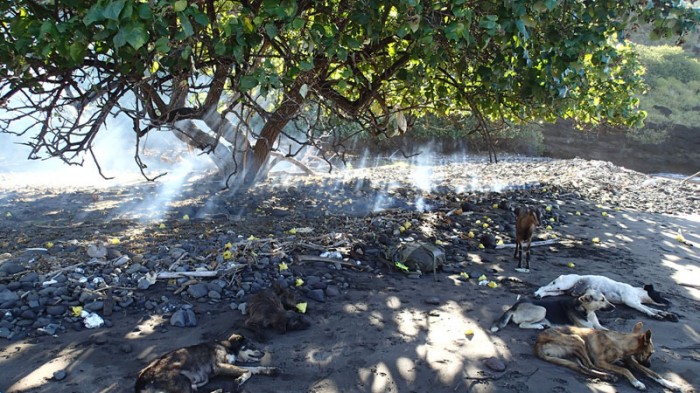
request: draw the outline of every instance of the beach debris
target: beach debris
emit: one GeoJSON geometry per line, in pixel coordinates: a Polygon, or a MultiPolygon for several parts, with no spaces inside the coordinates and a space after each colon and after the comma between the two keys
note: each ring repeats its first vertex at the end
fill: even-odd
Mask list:
{"type": "Polygon", "coordinates": [[[84,310],[80,311],[80,317],[83,318],[83,322],[85,327],[89,329],[98,328],[104,325],[104,321],[97,313],[91,312],[84,310]]]}

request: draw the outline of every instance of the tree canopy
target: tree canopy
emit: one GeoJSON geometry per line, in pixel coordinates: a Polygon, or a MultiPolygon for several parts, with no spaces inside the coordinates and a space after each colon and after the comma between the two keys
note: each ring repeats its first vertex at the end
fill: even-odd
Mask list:
{"type": "Polygon", "coordinates": [[[490,122],[517,123],[565,118],[588,124],[637,125],[644,121],[635,96],[642,88],[642,70],[631,47],[624,40],[625,32],[640,24],[652,23],[654,36],[682,35],[698,26],[700,11],[679,1],[556,0],[442,1],[396,0],[323,1],[293,0],[17,0],[1,2],[0,51],[0,103],[6,111],[0,115],[0,130],[27,136],[32,158],[54,155],[72,163],[89,149],[110,116],[129,116],[138,139],[156,129],[171,128],[183,141],[213,154],[233,180],[252,182],[262,171],[272,151],[288,146],[282,155],[294,155],[293,146],[317,145],[329,139],[338,147],[337,125],[348,120],[375,135],[388,135],[410,129],[411,119],[427,114],[472,114],[486,133],[490,122]],[[285,136],[294,143],[283,146],[285,136]]]}

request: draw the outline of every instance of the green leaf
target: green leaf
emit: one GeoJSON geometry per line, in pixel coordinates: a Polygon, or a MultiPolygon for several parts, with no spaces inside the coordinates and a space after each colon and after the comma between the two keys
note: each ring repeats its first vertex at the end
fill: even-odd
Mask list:
{"type": "Polygon", "coordinates": [[[113,1],[108,3],[104,10],[103,16],[107,19],[117,21],[119,20],[119,16],[125,4],[125,0],[119,0],[113,1]]]}
{"type": "Polygon", "coordinates": [[[123,27],[122,27],[114,38],[114,42],[117,48],[121,47],[127,44],[137,50],[143,46],[148,41],[149,35],[145,27],[140,24],[132,23],[123,27]]]}
{"type": "Polygon", "coordinates": [[[313,62],[303,61],[302,60],[299,64],[299,68],[304,71],[308,71],[314,68],[314,66],[313,62]]]}
{"type": "Polygon", "coordinates": [[[72,60],[77,63],[80,63],[83,59],[86,53],[87,48],[84,43],[80,42],[75,42],[69,46],[69,55],[72,60]]]}
{"type": "Polygon", "coordinates": [[[267,34],[269,38],[274,38],[277,34],[277,29],[275,25],[271,23],[267,23],[265,26],[266,34],[267,34]]]}
{"type": "Polygon", "coordinates": [[[187,0],[177,0],[173,5],[173,10],[176,12],[181,12],[183,11],[188,7],[187,0]]]}
{"type": "Polygon", "coordinates": [[[168,37],[161,37],[155,42],[156,50],[159,52],[164,53],[168,53],[170,50],[170,42],[168,37]]]}
{"type": "Polygon", "coordinates": [[[89,26],[96,22],[104,19],[104,14],[103,16],[104,11],[103,7],[98,4],[96,4],[91,7],[83,18],[83,23],[87,26],[89,26]]]}
{"type": "Polygon", "coordinates": [[[240,80],[240,89],[243,91],[248,91],[252,89],[258,85],[258,82],[256,78],[250,75],[244,75],[240,80]]]}
{"type": "Polygon", "coordinates": [[[186,37],[189,37],[193,35],[194,31],[193,27],[191,23],[187,17],[182,15],[178,15],[178,18],[181,24],[183,31],[184,32],[186,37]]]}
{"type": "Polygon", "coordinates": [[[139,18],[146,20],[150,20],[153,19],[153,14],[151,9],[149,5],[145,3],[142,3],[138,5],[138,12],[139,18]]]}

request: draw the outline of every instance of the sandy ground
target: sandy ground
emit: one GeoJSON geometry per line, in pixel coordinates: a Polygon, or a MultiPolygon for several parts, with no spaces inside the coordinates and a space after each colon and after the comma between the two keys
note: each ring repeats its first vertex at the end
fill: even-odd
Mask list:
{"type": "MultiPolygon", "coordinates": [[[[527,295],[562,273],[599,274],[635,285],[651,283],[673,303],[668,309],[682,316],[678,323],[654,320],[621,305],[611,313],[598,313],[603,326],[627,332],[639,320],[652,330],[656,350],[651,368],[690,391],[700,383],[700,216],[674,216],[619,210],[605,218],[595,214],[574,215],[575,211],[597,211],[593,202],[581,200],[561,206],[568,223],[558,228],[567,242],[533,249],[532,270],[529,274],[516,273],[511,249],[489,250],[468,254],[474,271],[488,272],[501,280],[497,289],[477,285],[476,280],[460,281],[457,274],[440,273],[413,280],[397,272],[368,273],[352,270],[342,271],[351,288],[325,303],[309,301],[309,315],[313,324],[309,330],[281,335],[272,333],[263,347],[269,352],[262,363],[283,369],[281,377],[254,377],[243,386],[246,392],[630,392],[635,389],[624,379],[609,383],[593,380],[535,358],[532,350],[537,332],[509,326],[495,335],[488,331],[489,326],[518,295],[527,295]],[[492,371],[483,361],[493,356],[505,363],[506,371],[492,371]],[[675,241],[678,228],[686,238],[695,248],[675,241]],[[424,300],[437,296],[440,304],[430,305],[424,300]],[[522,283],[508,281],[507,277],[518,277],[522,283]],[[589,240],[599,236],[598,245],[589,240]]],[[[113,327],[63,333],[56,337],[45,336],[16,341],[0,340],[0,392],[41,392],[112,393],[132,391],[137,372],[153,357],[175,348],[221,337],[237,330],[243,316],[225,304],[217,305],[197,304],[199,326],[192,328],[175,328],[135,310],[112,316],[113,327]],[[50,379],[56,370],[66,370],[67,377],[60,381],[50,379]]],[[[664,391],[659,385],[642,377],[650,392],[664,391]]],[[[310,273],[318,268],[311,265],[297,267],[310,273]]],[[[163,283],[148,290],[166,292],[163,283]]]]}

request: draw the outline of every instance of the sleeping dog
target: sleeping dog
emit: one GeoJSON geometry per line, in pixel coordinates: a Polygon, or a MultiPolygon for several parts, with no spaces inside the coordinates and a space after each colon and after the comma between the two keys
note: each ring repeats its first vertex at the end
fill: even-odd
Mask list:
{"type": "Polygon", "coordinates": [[[643,303],[659,306],[664,306],[669,303],[649,284],[643,288],[635,287],[625,283],[615,281],[604,276],[594,275],[582,275],[571,274],[560,276],[548,284],[538,289],[534,294],[539,298],[564,294],[569,294],[576,297],[589,289],[596,289],[603,293],[610,302],[617,304],[624,304],[641,312],[653,318],[662,320],[666,319],[677,322],[679,318],[676,314],[652,308],[644,305],[643,303]]]}
{"type": "Polygon", "coordinates": [[[595,313],[599,310],[607,311],[615,308],[599,290],[589,289],[582,296],[576,297],[565,296],[538,300],[526,300],[518,301],[499,318],[492,326],[490,330],[494,332],[504,328],[511,320],[521,328],[528,329],[543,329],[555,325],[570,325],[607,330],[599,322],[595,313]]]}
{"type": "Polygon", "coordinates": [[[210,378],[221,376],[233,378],[238,388],[253,375],[261,374],[275,376],[280,374],[280,370],[273,367],[247,367],[234,364],[240,362],[257,362],[263,356],[262,352],[252,347],[250,342],[243,336],[233,333],[228,339],[216,342],[208,342],[174,350],[152,361],[139,373],[135,386],[135,393],[191,393],[207,384],[210,378]]]}

